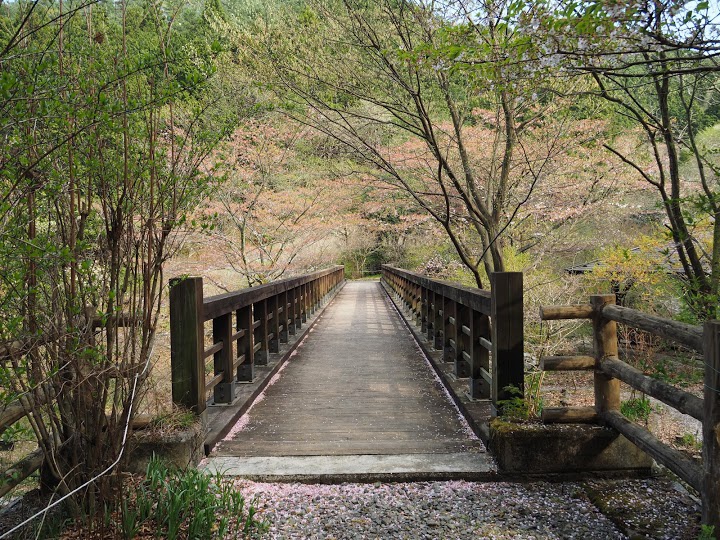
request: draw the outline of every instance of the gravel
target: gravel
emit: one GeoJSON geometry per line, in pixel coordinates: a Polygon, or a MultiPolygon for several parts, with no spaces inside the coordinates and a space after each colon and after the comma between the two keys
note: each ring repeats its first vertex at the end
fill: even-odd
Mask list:
{"type": "Polygon", "coordinates": [[[271,523],[266,539],[364,539],[375,538],[420,539],[510,539],[528,539],[697,538],[699,515],[698,503],[681,485],[669,478],[561,483],[540,482],[524,483],[451,481],[439,482],[320,485],[255,483],[237,479],[237,486],[249,497],[257,494],[259,515],[271,523]]]}

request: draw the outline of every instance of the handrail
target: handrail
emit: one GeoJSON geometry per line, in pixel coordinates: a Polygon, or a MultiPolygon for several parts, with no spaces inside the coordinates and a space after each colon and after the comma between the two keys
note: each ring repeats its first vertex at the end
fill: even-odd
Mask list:
{"type": "Polygon", "coordinates": [[[502,413],[503,401],[522,396],[524,388],[523,313],[522,272],[502,272],[491,274],[491,291],[472,288],[456,283],[431,279],[422,275],[389,265],[382,265],[383,280],[407,309],[412,320],[426,336],[432,347],[443,352],[443,360],[452,363],[455,377],[468,379],[468,396],[472,399],[491,399],[496,413],[502,413]]]}
{"type": "Polygon", "coordinates": [[[323,277],[330,275],[345,267],[339,266],[334,266],[329,268],[295,277],[291,277],[265,284],[210,297],[203,299],[204,321],[208,321],[243,307],[277,295],[323,277]]]}
{"type": "Polygon", "coordinates": [[[541,368],[547,371],[582,369],[594,369],[595,407],[578,407],[546,408],[543,412],[543,421],[547,423],[601,422],[613,428],[660,463],[666,466],[701,494],[703,506],[703,523],[720,526],[720,443],[716,436],[720,428],[720,321],[707,321],[703,327],[690,325],[648,314],[632,309],[615,305],[615,295],[591,295],[589,305],[541,307],[540,312],[541,321],[580,318],[592,320],[594,337],[594,357],[580,356],[541,358],[541,368]],[[702,399],[683,390],[644,374],[618,358],[617,322],[681,343],[704,354],[705,372],[704,395],[702,399]],[[643,427],[625,418],[620,412],[620,381],[672,407],[701,421],[703,425],[703,458],[701,463],[686,456],[664,443],[643,427]]]}
{"type": "Polygon", "coordinates": [[[174,278],[170,282],[170,316],[172,387],[173,402],[184,406],[202,415],[207,408],[207,392],[212,392],[212,404],[230,404],[235,396],[237,382],[254,381],[255,365],[266,365],[270,354],[278,352],[281,343],[285,343],[318,307],[321,301],[336,289],[344,280],[344,266],[334,266],[327,269],[258,286],[207,298],[203,298],[203,280],[199,277],[174,278]],[[204,324],[212,320],[212,345],[206,347],[204,324]],[[205,358],[213,357],[213,369],[211,376],[206,376],[205,358]]]}

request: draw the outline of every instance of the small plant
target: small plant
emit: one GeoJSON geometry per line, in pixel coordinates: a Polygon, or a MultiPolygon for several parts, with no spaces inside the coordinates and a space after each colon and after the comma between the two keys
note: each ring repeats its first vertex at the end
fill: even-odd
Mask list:
{"type": "Polygon", "coordinates": [[[715,527],[710,525],[703,524],[701,527],[700,533],[698,536],[698,540],[716,540],[715,531],[715,527]]]}
{"type": "Polygon", "coordinates": [[[222,538],[231,533],[242,533],[238,537],[248,537],[262,533],[267,529],[267,523],[256,518],[255,500],[247,502],[242,494],[236,490],[234,485],[220,474],[212,475],[196,469],[183,470],[165,463],[154,457],[148,465],[146,476],[143,481],[128,488],[120,506],[120,527],[123,538],[130,540],[143,528],[154,530],[155,536],[171,540],[179,538],[222,538]]]}
{"type": "Polygon", "coordinates": [[[523,398],[523,393],[516,385],[509,385],[503,388],[504,391],[512,397],[497,401],[497,403],[502,412],[503,418],[507,420],[523,421],[528,420],[530,416],[530,412],[527,401],[523,398]]]}
{"type": "Polygon", "coordinates": [[[702,450],[702,441],[697,438],[694,434],[688,433],[676,438],[676,442],[679,446],[687,448],[693,450],[698,451],[702,450]]]}
{"type": "Polygon", "coordinates": [[[621,403],[620,412],[631,421],[640,422],[647,424],[652,408],[650,401],[644,394],[639,397],[633,397],[621,403]]]}

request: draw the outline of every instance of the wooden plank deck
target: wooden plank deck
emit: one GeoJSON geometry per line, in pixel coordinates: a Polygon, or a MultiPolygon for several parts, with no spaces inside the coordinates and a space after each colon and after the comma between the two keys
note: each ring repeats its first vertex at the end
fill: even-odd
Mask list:
{"type": "Polygon", "coordinates": [[[245,428],[215,447],[212,456],[316,456],[481,453],[486,451],[480,441],[469,435],[456,410],[425,360],[416,343],[390,303],[377,281],[349,282],[327,308],[314,328],[289,361],[276,383],[268,388],[263,399],[250,410],[245,428]]]}

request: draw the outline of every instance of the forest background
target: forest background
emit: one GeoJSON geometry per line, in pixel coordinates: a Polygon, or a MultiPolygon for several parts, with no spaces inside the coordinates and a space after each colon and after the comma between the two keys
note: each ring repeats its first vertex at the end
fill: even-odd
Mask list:
{"type": "MultiPolygon", "coordinates": [[[[529,360],[587,338],[579,328],[540,326],[537,306],[580,302],[591,292],[617,290],[626,305],[693,323],[717,316],[720,270],[719,172],[720,112],[717,9],[703,1],[575,2],[348,0],[270,1],[43,0],[0,3],[0,340],[4,349],[0,375],[0,400],[32,409],[27,429],[47,457],[41,481],[62,493],[70,493],[123,456],[125,427],[138,410],[163,415],[167,410],[167,282],[174,275],[203,275],[209,285],[205,295],[247,287],[341,262],[350,278],[376,275],[382,263],[390,263],[434,277],[487,288],[490,271],[524,271],[529,360]],[[568,269],[599,260],[575,275],[568,269]]],[[[92,507],[103,487],[90,484],[76,504],[92,507]]]]}

